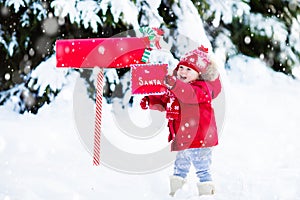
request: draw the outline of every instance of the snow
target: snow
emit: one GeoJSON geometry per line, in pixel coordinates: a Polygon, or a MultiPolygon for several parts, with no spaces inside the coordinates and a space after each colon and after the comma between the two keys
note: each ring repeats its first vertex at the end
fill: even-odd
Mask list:
{"type": "Polygon", "coordinates": [[[199,15],[197,14],[198,12],[192,2],[181,0],[180,8],[178,4],[173,4],[172,8],[174,12],[178,18],[177,23],[179,35],[180,34],[191,39],[195,42],[199,44],[203,44],[206,47],[211,49],[211,45],[208,39],[207,38],[204,30],[202,21],[199,15]],[[193,26],[190,25],[193,24],[193,26]]]}
{"type": "MultiPolygon", "coordinates": [[[[16,13],[19,11],[20,7],[25,7],[24,1],[22,0],[7,0],[5,4],[7,7],[11,7],[9,6],[13,5],[16,13]]],[[[26,3],[28,3],[27,1],[26,3]]]]}
{"type": "Polygon", "coordinates": [[[15,31],[12,35],[12,37],[11,41],[8,46],[8,50],[10,57],[12,57],[14,53],[14,49],[18,47],[18,43],[17,40],[15,31]]]}
{"type": "Polygon", "coordinates": [[[65,81],[65,77],[69,70],[64,68],[59,70],[55,67],[56,65],[56,56],[52,55],[46,62],[42,62],[36,69],[32,71],[31,75],[32,79],[30,80],[28,84],[30,87],[34,87],[35,90],[39,89],[39,96],[42,96],[48,86],[54,91],[59,91],[63,86],[65,81]]]}
{"type": "Polygon", "coordinates": [[[277,19],[276,17],[271,17],[266,19],[265,20],[261,14],[250,14],[250,22],[249,22],[251,30],[252,31],[256,33],[261,33],[261,35],[265,35],[272,39],[272,37],[277,41],[285,41],[288,35],[288,33],[286,29],[284,24],[277,19]]]}
{"type": "MultiPolygon", "coordinates": [[[[210,0],[208,1],[211,7],[209,12],[213,12],[215,13],[215,17],[213,21],[213,25],[216,27],[218,27],[220,23],[221,18],[224,23],[228,24],[232,22],[233,17],[242,17],[243,14],[249,14],[250,12],[250,7],[245,2],[241,1],[233,0],[235,1],[222,1],[210,0]]],[[[208,12],[208,16],[212,14],[211,13],[209,14],[208,12]]]]}
{"type": "Polygon", "coordinates": [[[2,35],[5,33],[1,30],[1,24],[0,26],[0,44],[2,44],[8,51],[9,56],[10,56],[11,58],[14,53],[15,48],[19,47],[18,46],[16,35],[15,31],[14,34],[13,32],[11,36],[11,40],[8,45],[7,42],[3,39],[2,35]]]}
{"type": "Polygon", "coordinates": [[[123,17],[125,22],[132,25],[135,28],[133,29],[138,29],[139,27],[139,25],[136,16],[138,16],[138,11],[137,9],[131,1],[127,1],[109,0],[102,0],[100,4],[101,10],[102,10],[104,15],[106,15],[107,10],[110,5],[112,7],[110,8],[114,19],[114,21],[116,24],[119,20],[119,18],[123,17]]]}
{"type": "MultiPolygon", "coordinates": [[[[226,113],[225,122],[220,134],[220,144],[214,149],[212,169],[217,190],[214,199],[299,199],[300,192],[297,187],[300,181],[300,152],[298,126],[300,113],[295,111],[299,109],[300,95],[299,88],[300,82],[270,70],[259,60],[241,56],[237,56],[228,62],[231,70],[227,70],[224,78],[227,82],[224,92],[226,93],[226,113]]],[[[92,165],[92,157],[78,132],[74,118],[74,89],[76,84],[81,84],[77,80],[78,74],[74,73],[70,76],[65,86],[54,101],[50,104],[43,106],[37,115],[27,113],[20,115],[12,111],[7,106],[0,106],[0,124],[1,128],[0,141],[0,199],[100,199],[171,199],[168,195],[168,177],[172,172],[172,166],[168,165],[164,168],[151,173],[141,174],[134,174],[122,173],[103,165],[97,167],[92,165]]],[[[103,132],[113,144],[119,145],[125,151],[133,153],[146,154],[167,144],[167,129],[159,130],[158,137],[144,140],[133,139],[120,130],[111,111],[112,106],[104,104],[103,132]]],[[[132,108],[128,108],[131,122],[140,126],[146,126],[152,122],[148,112],[139,109],[138,96],[132,108]]],[[[196,194],[195,177],[192,170],[188,177],[188,182],[173,199],[193,199],[196,194]]],[[[121,109],[113,108],[116,115],[124,113],[121,109]]],[[[44,65],[53,65],[50,58],[44,65]]],[[[118,157],[121,161],[126,163],[131,162],[118,157]]],[[[81,93],[87,101],[87,94],[81,93]]],[[[93,119],[92,114],[84,116],[93,119]]],[[[140,133],[133,132],[136,136],[140,133]]]]}
{"type": "MultiPolygon", "coordinates": [[[[49,84],[52,89],[63,89],[54,100],[40,109],[37,115],[27,113],[20,115],[13,111],[12,106],[16,101],[12,101],[0,107],[0,178],[0,199],[8,200],[19,199],[29,200],[42,199],[103,199],[162,200],[197,199],[196,180],[193,168],[189,174],[187,183],[173,199],[168,196],[169,191],[168,178],[172,171],[172,155],[162,149],[168,149],[166,122],[162,113],[140,110],[139,101],[143,96],[136,96],[132,107],[126,106],[130,96],[128,90],[123,100],[116,97],[111,105],[104,101],[102,143],[109,142],[125,154],[110,153],[108,157],[101,157],[103,163],[97,167],[92,165],[93,132],[94,118],[94,102],[89,99],[84,83],[75,71],[65,79],[66,69],[55,69],[55,55],[46,60],[31,74],[37,81],[36,87],[40,87],[41,94],[49,84]],[[140,162],[128,159],[127,155],[142,156],[146,159],[140,162]],[[149,155],[158,151],[162,160],[155,159],[149,160],[149,155]],[[112,164],[108,162],[109,157],[116,159],[112,164]],[[143,167],[134,174],[135,166],[143,167]]],[[[220,132],[219,145],[214,148],[212,170],[217,192],[212,199],[225,200],[288,199],[299,199],[300,193],[297,186],[300,182],[300,152],[298,124],[300,117],[299,109],[300,95],[300,82],[282,74],[273,72],[259,59],[239,55],[229,58],[227,70],[221,69],[223,87],[226,103],[219,99],[214,101],[224,103],[220,107],[214,103],[217,112],[225,110],[225,119],[217,115],[217,121],[220,132]]],[[[94,14],[97,10],[95,2],[89,1],[68,0],[51,2],[55,16],[65,17],[69,16],[71,22],[81,23],[85,26],[91,26],[94,31],[101,22],[94,14]]],[[[177,22],[180,35],[187,36],[196,42],[210,47],[209,41],[205,36],[201,19],[196,16],[197,10],[189,3],[181,3],[181,7],[174,4],[173,10],[179,17],[177,22]]],[[[123,15],[124,20],[138,29],[137,15],[138,11],[130,1],[103,1],[99,2],[104,14],[110,4],[115,22],[123,15]]],[[[237,1],[229,1],[219,4],[211,0],[212,5],[217,17],[213,25],[218,26],[221,16],[224,22],[230,23],[234,12],[239,16],[250,11],[245,3],[237,1]],[[238,11],[231,10],[233,4],[237,4],[238,11]]],[[[259,29],[269,35],[277,30],[274,40],[286,39],[286,32],[276,19],[271,18],[260,26],[255,21],[261,17],[254,14],[251,24],[253,29],[259,29]]],[[[221,67],[224,60],[225,51],[230,49],[230,54],[236,53],[227,33],[217,40],[218,48],[215,53],[220,59],[221,67]]],[[[110,82],[126,82],[131,76],[118,80],[115,70],[104,70],[110,82]]],[[[13,6],[16,12],[29,1],[19,0],[8,0],[5,5],[13,6]]],[[[155,11],[148,24],[158,26],[161,20],[155,11]]],[[[299,26],[294,22],[292,32],[295,41],[297,41],[299,26]]],[[[13,39],[8,45],[0,36],[0,42],[11,47],[10,56],[16,46],[13,39]]],[[[160,54],[172,66],[177,65],[165,54],[160,54]]],[[[157,1],[151,0],[149,4],[151,9],[159,7],[157,1]]],[[[105,155],[110,149],[101,146],[101,155],[105,155]]],[[[299,67],[295,67],[292,73],[300,77],[299,67]]],[[[27,19],[22,19],[23,26],[27,25],[27,19]]],[[[105,49],[98,50],[104,53],[105,49]]],[[[292,54],[286,50],[287,55],[292,54]]],[[[209,198],[200,197],[204,200],[209,198]]]]}
{"type": "Polygon", "coordinates": [[[82,23],[84,28],[86,29],[90,26],[95,34],[98,30],[98,24],[102,25],[105,20],[105,16],[108,9],[110,5],[110,7],[115,23],[118,23],[119,19],[123,18],[125,23],[132,24],[134,28],[138,28],[138,22],[136,18],[138,11],[132,2],[128,1],[115,1],[117,0],[110,1],[104,0],[100,2],[97,2],[89,0],[84,1],[74,0],[70,0],[62,1],[54,0],[51,4],[51,6],[54,10],[54,15],[62,19],[68,15],[71,23],[76,22],[78,24],[82,23]],[[98,13],[101,9],[103,13],[103,20],[98,15],[98,13]]]}
{"type": "Polygon", "coordinates": [[[149,0],[145,1],[148,3],[143,3],[143,1],[139,0],[138,7],[138,8],[141,12],[141,9],[145,14],[146,12],[146,16],[142,15],[141,19],[140,20],[140,26],[146,26],[150,25],[153,27],[160,27],[160,26],[163,22],[163,18],[159,15],[158,10],[158,9],[160,5],[160,1],[153,0],[149,0]]]}
{"type": "Polygon", "coordinates": [[[47,13],[45,9],[44,10],[44,6],[43,4],[39,2],[37,3],[38,2],[33,2],[32,6],[31,4],[31,9],[33,10],[33,14],[36,15],[37,15],[37,19],[40,21],[46,18],[47,17],[47,13]]]}
{"type": "Polygon", "coordinates": [[[54,10],[55,17],[56,16],[63,18],[69,15],[70,22],[72,23],[76,22],[78,25],[80,21],[80,17],[75,6],[77,2],[77,0],[69,0],[63,1],[56,0],[52,1],[50,5],[54,10]]]}
{"type": "Polygon", "coordinates": [[[83,22],[84,28],[86,29],[90,26],[95,34],[98,30],[98,25],[96,24],[102,24],[100,17],[96,14],[98,13],[100,9],[95,1],[79,1],[77,5],[78,12],[79,11],[81,14],[81,18],[83,22]]]}

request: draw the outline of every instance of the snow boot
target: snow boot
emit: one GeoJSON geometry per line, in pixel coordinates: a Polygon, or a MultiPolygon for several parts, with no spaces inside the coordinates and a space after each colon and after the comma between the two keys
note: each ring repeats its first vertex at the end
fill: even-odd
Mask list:
{"type": "Polygon", "coordinates": [[[204,195],[213,195],[215,192],[215,187],[212,181],[207,181],[209,182],[198,182],[197,184],[198,192],[199,196],[204,195]]]}
{"type": "Polygon", "coordinates": [[[179,176],[175,176],[173,175],[171,176],[170,177],[170,191],[169,195],[173,197],[175,194],[177,190],[181,189],[185,182],[186,182],[185,179],[179,176]]]}

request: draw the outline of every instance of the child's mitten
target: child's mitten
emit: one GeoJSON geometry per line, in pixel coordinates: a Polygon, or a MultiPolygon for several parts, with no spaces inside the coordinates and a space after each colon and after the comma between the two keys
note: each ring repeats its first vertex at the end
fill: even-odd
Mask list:
{"type": "Polygon", "coordinates": [[[166,75],[164,81],[166,86],[170,89],[172,89],[176,82],[176,77],[174,76],[166,75]]]}
{"type": "Polygon", "coordinates": [[[149,108],[149,98],[150,97],[146,96],[142,98],[140,104],[141,108],[145,110],[149,108]]]}

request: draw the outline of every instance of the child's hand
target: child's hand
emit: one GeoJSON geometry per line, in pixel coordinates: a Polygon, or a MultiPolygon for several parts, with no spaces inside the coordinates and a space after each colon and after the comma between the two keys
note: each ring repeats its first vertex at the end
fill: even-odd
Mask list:
{"type": "Polygon", "coordinates": [[[149,98],[150,97],[147,96],[143,97],[140,103],[141,108],[145,110],[149,108],[149,98]]]}
{"type": "Polygon", "coordinates": [[[164,80],[167,87],[170,89],[175,85],[176,81],[176,77],[175,76],[167,75],[166,75],[164,80]]]}

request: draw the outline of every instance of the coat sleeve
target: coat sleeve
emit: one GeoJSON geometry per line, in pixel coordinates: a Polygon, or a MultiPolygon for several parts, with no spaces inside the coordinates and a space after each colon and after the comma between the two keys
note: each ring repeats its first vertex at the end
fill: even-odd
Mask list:
{"type": "Polygon", "coordinates": [[[212,99],[210,92],[207,85],[204,81],[201,81],[201,85],[200,83],[195,85],[187,83],[185,83],[179,80],[177,80],[174,86],[171,90],[174,94],[178,100],[184,103],[192,104],[207,103],[211,103],[211,99],[212,99]]]}
{"type": "Polygon", "coordinates": [[[217,78],[217,79],[213,81],[207,82],[209,89],[211,90],[212,96],[213,99],[217,97],[220,94],[222,87],[220,79],[220,77],[217,78]]]}

